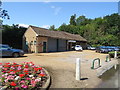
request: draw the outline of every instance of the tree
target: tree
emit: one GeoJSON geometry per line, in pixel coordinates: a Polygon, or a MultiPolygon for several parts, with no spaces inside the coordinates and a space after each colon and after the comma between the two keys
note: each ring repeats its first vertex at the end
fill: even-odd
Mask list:
{"type": "Polygon", "coordinates": [[[56,28],[55,30],[55,25],[51,25],[53,26],[50,26],[49,30],[54,30],[55,32],[56,28]]]}
{"type": "Polygon", "coordinates": [[[1,5],[2,7],[2,2],[0,0],[0,18],[4,18],[4,20],[7,16],[7,19],[11,19],[10,18],[8,14],[7,10],[2,10],[1,5]]]}
{"type": "Polygon", "coordinates": [[[7,25],[3,25],[2,36],[2,43],[7,44],[15,48],[17,48],[21,49],[22,47],[22,39],[24,32],[25,34],[26,28],[24,28],[20,27],[20,28],[14,25],[12,26],[7,25]]]}
{"type": "Polygon", "coordinates": [[[86,18],[84,17],[86,16],[79,16],[76,20],[76,25],[81,25],[81,22],[84,22],[86,18]]]}
{"type": "Polygon", "coordinates": [[[70,25],[76,25],[76,14],[75,14],[71,16],[70,21],[70,25]]]}
{"type": "Polygon", "coordinates": [[[110,15],[104,16],[102,19],[101,17],[93,19],[89,19],[84,16],[79,16],[76,20],[76,14],[72,15],[70,18],[70,24],[66,25],[67,24],[62,24],[58,29],[58,30],[68,32],[74,34],[78,34],[82,36],[87,39],[88,42],[92,45],[113,45],[120,46],[120,23],[119,25],[120,21],[120,15],[117,13],[115,13],[110,15]]]}

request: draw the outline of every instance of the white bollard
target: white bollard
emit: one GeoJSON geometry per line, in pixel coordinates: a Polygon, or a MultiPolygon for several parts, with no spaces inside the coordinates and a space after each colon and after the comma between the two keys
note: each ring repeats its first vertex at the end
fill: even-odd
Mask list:
{"type": "Polygon", "coordinates": [[[115,71],[117,69],[117,65],[115,63],[114,67],[115,71]]]}
{"type": "Polygon", "coordinates": [[[115,51],[114,57],[116,60],[117,56],[117,51],[115,51]]]}
{"type": "Polygon", "coordinates": [[[80,58],[76,58],[76,80],[80,80],[80,73],[81,75],[80,70],[80,58]]]}

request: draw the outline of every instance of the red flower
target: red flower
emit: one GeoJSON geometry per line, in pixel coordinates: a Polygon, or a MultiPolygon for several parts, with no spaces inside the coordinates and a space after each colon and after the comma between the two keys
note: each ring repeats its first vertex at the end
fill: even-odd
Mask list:
{"type": "Polygon", "coordinates": [[[26,73],[24,74],[28,74],[30,73],[26,73]]]}
{"type": "Polygon", "coordinates": [[[25,68],[28,68],[30,66],[26,65],[25,64],[25,68]]]}
{"type": "Polygon", "coordinates": [[[26,73],[28,73],[28,71],[26,70],[23,71],[26,73]]]}
{"type": "Polygon", "coordinates": [[[16,86],[16,83],[15,82],[11,82],[10,85],[12,86],[16,86]]]}
{"type": "Polygon", "coordinates": [[[46,75],[44,74],[38,74],[43,77],[46,75]]]}
{"type": "Polygon", "coordinates": [[[26,75],[22,74],[19,74],[20,77],[24,77],[26,75]]]}
{"type": "Polygon", "coordinates": [[[24,65],[19,65],[21,67],[24,65]]]}
{"type": "Polygon", "coordinates": [[[10,67],[10,65],[4,65],[4,67],[10,67]]]}
{"type": "Polygon", "coordinates": [[[38,71],[40,69],[38,68],[34,68],[35,71],[38,71]]]}
{"type": "Polygon", "coordinates": [[[14,62],[13,64],[15,65],[18,64],[14,62]]]}
{"type": "Polygon", "coordinates": [[[42,70],[42,67],[40,67],[39,70],[42,70]]]}
{"type": "Polygon", "coordinates": [[[11,63],[5,63],[6,65],[11,63]]]}
{"type": "Polygon", "coordinates": [[[11,70],[9,71],[13,71],[15,70],[11,70]]]}

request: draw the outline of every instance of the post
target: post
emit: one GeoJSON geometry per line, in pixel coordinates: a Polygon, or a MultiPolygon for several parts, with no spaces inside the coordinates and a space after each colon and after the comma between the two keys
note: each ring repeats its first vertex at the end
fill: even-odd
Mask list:
{"type": "Polygon", "coordinates": [[[35,48],[35,53],[38,53],[38,37],[36,37],[36,41],[35,48]]]}
{"type": "Polygon", "coordinates": [[[76,80],[80,80],[80,73],[81,75],[80,70],[80,58],[76,58],[76,80]]]}
{"type": "Polygon", "coordinates": [[[115,51],[114,57],[116,60],[117,56],[117,51],[115,51]]]}
{"type": "Polygon", "coordinates": [[[38,50],[36,49],[38,49],[36,44],[35,49],[35,53],[38,53],[38,50]]]}
{"type": "Polygon", "coordinates": [[[117,69],[117,65],[115,63],[114,68],[115,69],[117,69]]]}

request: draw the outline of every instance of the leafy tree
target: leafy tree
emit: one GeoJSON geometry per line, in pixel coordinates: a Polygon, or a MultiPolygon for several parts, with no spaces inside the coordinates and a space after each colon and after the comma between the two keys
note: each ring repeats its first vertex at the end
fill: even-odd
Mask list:
{"type": "Polygon", "coordinates": [[[2,2],[0,0],[0,18],[4,18],[4,20],[7,16],[7,19],[11,19],[10,18],[8,14],[7,10],[2,10],[1,5],[2,7],[2,2]]]}
{"type": "Polygon", "coordinates": [[[76,14],[75,14],[71,16],[70,21],[70,25],[76,25],[76,14]]]}
{"type": "Polygon", "coordinates": [[[23,27],[18,28],[18,27],[14,25],[12,26],[7,25],[3,25],[2,36],[2,42],[3,44],[7,44],[15,48],[17,48],[21,49],[22,47],[22,39],[24,32],[25,34],[26,28],[21,28],[23,27]]]}
{"type": "Polygon", "coordinates": [[[81,22],[85,21],[85,16],[79,16],[76,20],[76,25],[80,25],[81,23],[81,22]]]}
{"type": "Polygon", "coordinates": [[[119,41],[120,37],[120,15],[117,14],[119,13],[115,13],[110,15],[104,16],[102,19],[101,17],[93,19],[89,19],[84,16],[79,16],[76,20],[76,16],[75,14],[70,17],[70,23],[69,25],[63,24],[58,28],[58,30],[63,31],[64,31],[74,34],[78,34],[82,36],[88,40],[89,44],[97,46],[98,45],[113,45],[120,46],[120,39],[119,41]]]}
{"type": "Polygon", "coordinates": [[[49,30],[54,30],[55,32],[56,28],[55,30],[55,25],[51,25],[53,26],[50,26],[49,30]]]}

